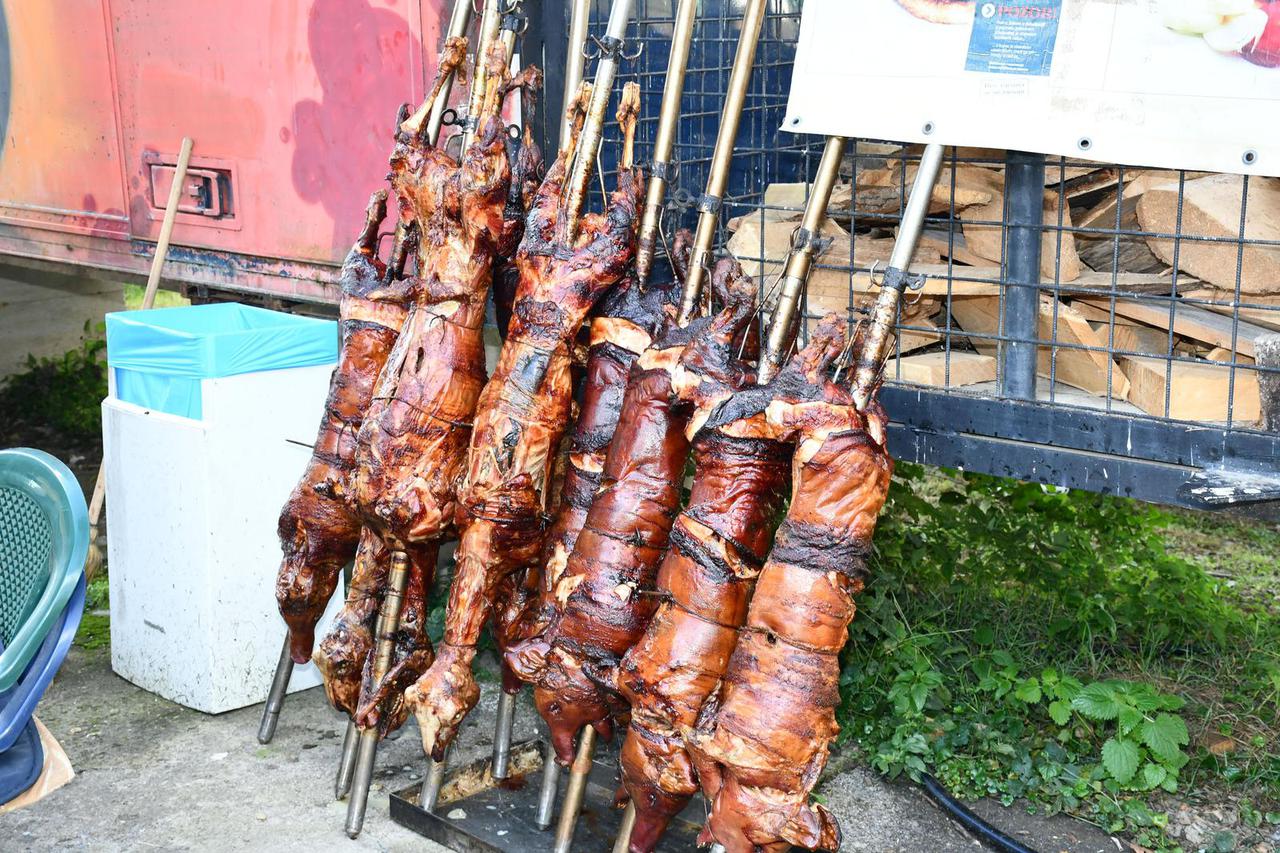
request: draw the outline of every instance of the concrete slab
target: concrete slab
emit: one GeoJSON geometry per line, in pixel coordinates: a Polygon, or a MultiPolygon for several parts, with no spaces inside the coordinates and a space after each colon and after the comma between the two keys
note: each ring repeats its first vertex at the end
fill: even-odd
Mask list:
{"type": "MultiPolygon", "coordinates": [[[[255,742],[261,705],[212,717],[182,708],[136,688],[110,672],[109,649],[86,650],[75,647],[39,709],[39,716],[64,746],[78,775],[75,780],[43,801],[0,819],[0,850],[259,850],[268,851],[363,850],[440,852],[444,849],[389,821],[388,794],[418,780],[426,765],[412,720],[398,739],[383,743],[363,835],[351,842],[344,836],[345,804],[333,800],[332,789],[345,723],[316,689],[289,696],[273,743],[264,747],[255,742]]],[[[959,829],[913,786],[892,784],[863,769],[840,771],[819,790],[844,826],[844,850],[968,852],[983,849],[959,829]]],[[[1100,853],[1117,849],[1115,843],[1089,825],[1061,817],[1049,820],[984,802],[976,807],[983,815],[1042,853],[1100,853]]],[[[491,680],[453,755],[462,763],[488,754],[498,689],[491,680]]],[[[535,736],[539,725],[526,690],[517,713],[516,740],[535,736]]]]}
{"type": "Polygon", "coordinates": [[[46,356],[60,355],[79,345],[86,320],[92,324],[101,323],[106,312],[124,309],[122,284],[91,279],[0,268],[0,343],[0,378],[25,368],[27,355],[46,356]]]}

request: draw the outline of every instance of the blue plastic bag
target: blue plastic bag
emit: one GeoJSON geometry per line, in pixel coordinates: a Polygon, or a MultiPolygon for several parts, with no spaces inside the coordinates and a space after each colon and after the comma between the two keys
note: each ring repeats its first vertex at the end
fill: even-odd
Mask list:
{"type": "Polygon", "coordinates": [[[106,317],[108,366],[114,373],[116,398],[145,408],[194,419],[202,418],[201,379],[332,363],[337,359],[338,333],[335,321],[303,317],[235,303],[216,304],[109,313],[106,317]]]}

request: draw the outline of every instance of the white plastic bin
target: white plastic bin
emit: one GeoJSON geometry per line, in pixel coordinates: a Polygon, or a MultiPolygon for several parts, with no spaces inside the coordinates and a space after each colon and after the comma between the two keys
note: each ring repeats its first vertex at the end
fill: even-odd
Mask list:
{"type": "MultiPolygon", "coordinates": [[[[322,412],[334,359],[329,363],[199,379],[200,418],[196,419],[170,414],[117,398],[115,370],[111,371],[111,394],[103,404],[104,450],[106,468],[112,667],[123,678],[180,704],[213,714],[264,701],[286,629],[275,604],[274,582],[281,555],[275,529],[279,511],[304,469],[322,412]]],[[[291,692],[321,683],[314,665],[297,666],[289,688],[291,692]]],[[[322,637],[340,604],[341,587],[321,622],[317,635],[322,637]]]]}

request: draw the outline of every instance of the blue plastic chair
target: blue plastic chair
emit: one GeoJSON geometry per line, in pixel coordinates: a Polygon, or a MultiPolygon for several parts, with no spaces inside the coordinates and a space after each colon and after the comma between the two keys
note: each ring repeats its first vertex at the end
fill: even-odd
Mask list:
{"type": "Polygon", "coordinates": [[[0,645],[0,694],[13,688],[36,657],[59,618],[63,617],[77,584],[82,582],[84,564],[89,545],[88,511],[81,488],[69,469],[54,457],[37,449],[22,448],[0,451],[0,645]]]}
{"type": "Polygon", "coordinates": [[[38,780],[43,769],[44,753],[37,728],[34,721],[30,721],[20,732],[20,736],[9,750],[0,754],[0,804],[5,803],[26,791],[38,780]]]}
{"type": "Polygon", "coordinates": [[[7,692],[0,692],[0,754],[8,751],[29,723],[39,702],[67,655],[78,629],[85,605],[86,591],[85,579],[82,573],[67,607],[16,685],[7,692]]]}

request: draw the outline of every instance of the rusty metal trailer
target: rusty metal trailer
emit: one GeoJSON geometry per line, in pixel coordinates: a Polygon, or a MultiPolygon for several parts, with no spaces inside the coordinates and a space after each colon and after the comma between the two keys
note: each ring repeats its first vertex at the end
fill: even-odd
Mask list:
{"type": "MultiPolygon", "coordinates": [[[[333,273],[358,224],[363,200],[383,175],[392,119],[400,102],[419,100],[432,73],[448,5],[444,0],[227,0],[216,7],[174,0],[0,0],[0,127],[0,261],[128,278],[141,276],[149,261],[180,138],[190,134],[197,142],[167,276],[200,299],[227,295],[311,310],[334,300],[333,273]]],[[[1280,435],[1243,411],[1239,394],[1277,371],[1242,352],[1244,317],[1280,330],[1280,301],[1254,300],[1236,282],[1218,361],[1230,377],[1223,418],[1210,421],[1180,418],[1172,372],[1197,356],[1177,347],[1171,332],[1165,352],[1135,351],[1115,333],[1123,323],[1116,306],[1134,300],[1166,314],[1171,328],[1190,311],[1209,306],[1176,271],[1167,292],[1135,292],[1111,274],[1087,294],[1102,305],[1094,344],[1073,339],[1058,319],[1040,322],[1037,300],[1079,296],[1079,286],[1063,273],[1062,234],[1112,245],[1153,237],[1184,246],[1210,240],[1236,249],[1280,254],[1280,243],[1246,233],[1248,180],[1241,181],[1240,228],[1236,234],[1205,236],[1178,222],[1164,234],[1145,231],[1118,217],[1084,226],[1043,214],[1042,194],[1055,195],[1065,211],[1083,161],[1013,153],[952,152],[947,163],[1002,166],[1004,206],[985,223],[1000,233],[1001,260],[994,270],[948,264],[941,323],[922,327],[904,315],[899,331],[933,334],[949,370],[954,354],[984,347],[1000,353],[1000,374],[987,385],[908,385],[892,361],[883,398],[894,418],[891,448],[899,458],[1203,508],[1280,499],[1280,435]],[[1066,384],[1061,365],[1081,351],[1112,365],[1142,357],[1167,379],[1163,405],[1137,408],[1116,391],[1123,376],[1107,367],[1107,388],[1084,394],[1066,384]],[[986,331],[959,328],[950,311],[963,285],[987,285],[999,298],[999,325],[986,331]]],[[[721,220],[797,210],[804,200],[767,201],[767,185],[812,179],[823,143],[782,127],[803,0],[770,0],[721,220]]],[[[738,32],[741,3],[704,0],[699,11],[684,93],[672,191],[663,220],[666,235],[696,216],[738,32]]],[[[676,0],[638,0],[630,39],[644,50],[622,67],[621,77],[640,81],[645,103],[638,142],[642,161],[653,142],[676,0]]],[[[548,71],[541,131],[549,149],[557,140],[571,4],[562,0],[527,0],[522,57],[548,71]]],[[[886,145],[862,139],[851,144],[844,178],[856,184],[860,170],[889,164],[905,177],[918,154],[908,147],[886,158],[886,145]]],[[[855,193],[831,211],[850,232],[891,234],[901,210],[863,210],[855,193]]],[[[855,284],[875,270],[850,239],[848,258],[825,258],[821,268],[848,277],[847,309],[856,316],[855,284]]],[[[929,218],[930,235],[949,247],[963,239],[963,224],[954,204],[929,218]]],[[[602,34],[609,3],[591,0],[591,33],[602,34]]],[[[1188,175],[1175,175],[1180,213],[1188,175]]],[[[1113,168],[1113,186],[1125,187],[1125,167],[1113,168]]],[[[610,172],[613,146],[605,144],[604,171],[610,172]]],[[[756,261],[768,259],[762,236],[756,261]]]]}

